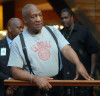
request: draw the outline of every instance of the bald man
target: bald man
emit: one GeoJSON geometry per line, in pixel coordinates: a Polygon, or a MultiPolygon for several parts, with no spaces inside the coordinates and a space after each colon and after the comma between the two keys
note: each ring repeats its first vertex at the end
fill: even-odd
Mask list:
{"type": "MultiPolygon", "coordinates": [[[[7,26],[7,28],[8,34],[5,39],[1,40],[0,43],[0,79],[12,79],[12,75],[10,70],[7,66],[8,61],[9,57],[10,49],[12,41],[17,35],[23,31],[24,26],[22,21],[18,18],[12,18],[8,21],[7,26]]],[[[7,86],[6,85],[5,90],[6,92],[4,93],[8,96],[14,93],[14,92],[11,87],[10,85],[9,87],[7,86]]]]}

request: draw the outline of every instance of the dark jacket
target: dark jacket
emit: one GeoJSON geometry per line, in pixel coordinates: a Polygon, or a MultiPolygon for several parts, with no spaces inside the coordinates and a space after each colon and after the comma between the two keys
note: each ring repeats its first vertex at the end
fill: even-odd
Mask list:
{"type": "Polygon", "coordinates": [[[0,40],[0,79],[9,79],[7,78],[12,77],[10,69],[7,65],[8,63],[10,51],[6,38],[2,40],[0,40]],[[1,52],[2,48],[6,48],[6,55],[4,56],[1,55],[1,52]]]}

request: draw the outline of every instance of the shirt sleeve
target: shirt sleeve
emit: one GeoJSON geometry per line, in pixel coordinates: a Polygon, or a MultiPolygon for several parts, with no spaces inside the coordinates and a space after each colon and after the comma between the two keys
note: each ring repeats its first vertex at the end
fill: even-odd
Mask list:
{"type": "MultiPolygon", "coordinates": [[[[18,44],[14,41],[13,40],[10,50],[10,55],[8,63],[8,66],[19,67],[19,68],[23,68],[23,59],[20,53],[20,52],[22,49],[18,47],[18,44]],[[20,50],[19,51],[19,49],[20,49],[20,50]]],[[[20,43],[19,44],[20,46],[20,43]]]]}
{"type": "Polygon", "coordinates": [[[56,37],[58,42],[58,45],[60,49],[61,51],[63,47],[64,48],[66,45],[70,44],[69,43],[64,37],[59,30],[55,28],[50,26],[51,31],[52,30],[56,37]]]}
{"type": "Polygon", "coordinates": [[[97,43],[91,32],[90,33],[87,29],[87,42],[86,46],[87,44],[87,49],[90,54],[97,52],[99,50],[97,44],[97,43]]]}

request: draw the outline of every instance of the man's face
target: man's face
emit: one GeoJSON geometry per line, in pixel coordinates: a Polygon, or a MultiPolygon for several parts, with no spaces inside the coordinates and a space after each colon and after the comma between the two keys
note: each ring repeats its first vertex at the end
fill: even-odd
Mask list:
{"type": "Polygon", "coordinates": [[[23,23],[21,22],[23,21],[18,20],[17,22],[16,20],[16,24],[15,22],[11,27],[11,32],[12,38],[14,38],[23,31],[24,27],[23,23]]]}
{"type": "Polygon", "coordinates": [[[30,31],[33,33],[37,34],[38,33],[41,31],[43,24],[43,18],[41,10],[39,8],[32,6],[30,6],[27,10],[27,17],[24,18],[25,23],[26,23],[29,30],[30,31]]]}
{"type": "Polygon", "coordinates": [[[62,12],[61,15],[61,19],[63,24],[65,28],[70,28],[74,21],[73,20],[73,16],[72,16],[67,12],[62,12]]]}

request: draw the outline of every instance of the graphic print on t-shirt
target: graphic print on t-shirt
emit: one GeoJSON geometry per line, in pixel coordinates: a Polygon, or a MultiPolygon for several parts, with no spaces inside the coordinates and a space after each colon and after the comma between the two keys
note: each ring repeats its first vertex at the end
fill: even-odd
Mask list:
{"type": "Polygon", "coordinates": [[[31,47],[31,50],[35,52],[38,52],[38,55],[41,60],[45,61],[49,59],[51,55],[50,50],[49,52],[49,48],[51,48],[50,40],[49,42],[45,41],[44,42],[42,41],[43,42],[38,42],[34,45],[31,47]]]}

